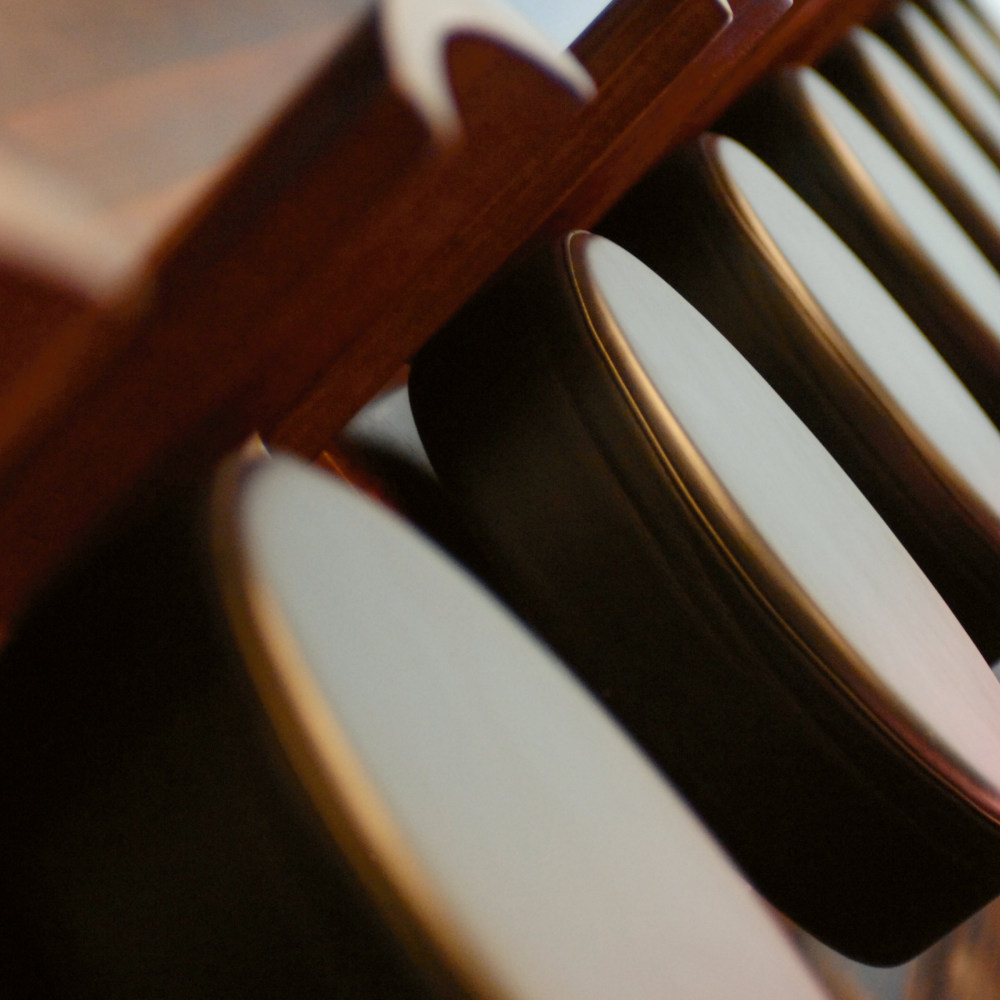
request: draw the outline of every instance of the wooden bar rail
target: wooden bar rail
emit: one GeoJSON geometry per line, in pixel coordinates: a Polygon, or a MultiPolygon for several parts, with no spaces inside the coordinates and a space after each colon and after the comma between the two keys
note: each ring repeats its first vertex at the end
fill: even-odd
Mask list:
{"type": "MultiPolygon", "coordinates": [[[[315,456],[357,408],[478,288],[504,265],[561,229],[590,225],[662,155],[706,126],[758,77],[782,62],[815,58],[835,42],[849,25],[873,16],[883,0],[802,0],[788,12],[786,0],[742,0],[730,11],[718,0],[619,0],[572,48],[597,87],[594,95],[569,57],[545,51],[531,32],[470,2],[444,20],[424,43],[411,31],[400,53],[386,48],[381,19],[395,0],[374,13],[357,12],[349,3],[328,19],[336,51],[251,145],[220,169],[219,150],[183,161],[186,178],[153,178],[160,189],[96,198],[85,191],[53,192],[76,181],[39,147],[14,149],[27,160],[35,188],[22,202],[39,205],[39,231],[5,241],[7,263],[0,286],[7,314],[27,317],[22,327],[4,334],[10,360],[0,379],[0,543],[7,559],[0,583],[0,620],[14,620],[41,586],[81,545],[157,483],[202,468],[251,431],[261,430],[269,441],[315,456]],[[402,53],[424,44],[440,93],[453,93],[460,111],[461,138],[442,134],[435,111],[396,77],[402,53]],[[171,222],[152,254],[145,253],[151,227],[171,222]],[[203,192],[186,211],[178,211],[193,190],[203,192]]],[[[29,96],[2,112],[23,144],[32,132],[29,96]]],[[[216,38],[230,30],[217,10],[216,38]]],[[[301,44],[299,71],[313,49],[301,44]]],[[[140,141],[136,161],[151,154],[140,141]]]]}

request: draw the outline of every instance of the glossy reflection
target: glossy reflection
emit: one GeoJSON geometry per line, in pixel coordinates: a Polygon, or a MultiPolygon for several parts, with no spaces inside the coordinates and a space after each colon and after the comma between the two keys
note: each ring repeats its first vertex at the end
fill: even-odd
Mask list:
{"type": "Polygon", "coordinates": [[[758,158],[733,140],[709,135],[653,171],[601,224],[604,231],[624,244],[680,290],[750,360],[831,451],[908,548],[990,659],[1000,653],[1000,632],[996,627],[995,598],[1000,576],[1000,432],[962,382],[890,294],[824,221],[758,158]]]}
{"type": "MultiPolygon", "coordinates": [[[[820,64],[821,70],[881,132],[962,225],[995,267],[1000,263],[1000,169],[942,101],[893,49],[869,32],[857,30],[820,64]]],[[[995,110],[1000,116],[1000,100],[995,100],[995,110]]]]}
{"type": "MultiPolygon", "coordinates": [[[[1000,686],[944,602],[844,472],[747,361],[690,304],[635,258],[609,240],[578,232],[485,291],[415,360],[409,388],[418,428],[438,476],[470,517],[522,611],[606,701],[684,792],[766,896],[815,935],[869,961],[900,961],[960,920],[999,885],[990,862],[1000,830],[1000,686]],[[960,841],[978,858],[974,870],[953,864],[960,841]],[[936,816],[934,828],[909,825],[916,813],[936,816]],[[956,802],[975,801],[985,828],[956,802]]],[[[677,246],[680,254],[705,242],[694,238],[677,246]]],[[[702,219],[701,204],[689,202],[690,216],[702,219]]],[[[717,297],[724,290],[702,269],[717,297]]]]}

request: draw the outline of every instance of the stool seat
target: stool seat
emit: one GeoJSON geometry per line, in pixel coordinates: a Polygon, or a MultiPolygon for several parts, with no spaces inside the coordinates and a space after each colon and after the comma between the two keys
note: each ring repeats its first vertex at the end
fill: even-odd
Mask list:
{"type": "Polygon", "coordinates": [[[207,492],[108,545],[34,611],[3,658],[1,780],[6,794],[19,793],[17,816],[4,816],[4,875],[23,933],[59,979],[54,995],[151,996],[437,996],[437,987],[475,998],[743,997],[821,1000],[820,991],[776,923],[687,807],[571,675],[492,597],[418,533],[363,496],[294,459],[230,462],[207,492]]]}
{"type": "MultiPolygon", "coordinates": [[[[950,78],[958,75],[953,58],[942,56],[939,44],[929,38],[945,36],[961,57],[994,92],[1000,94],[1000,41],[994,25],[996,13],[988,1],[974,0],[964,4],[961,0],[924,0],[920,6],[908,1],[897,8],[894,14],[904,21],[915,45],[909,52],[917,57],[922,69],[930,70],[929,78],[947,88],[950,78]]],[[[894,20],[892,15],[885,19],[886,24],[894,20]]]]}
{"type": "MultiPolygon", "coordinates": [[[[1000,266],[1000,168],[924,81],[893,49],[871,32],[856,29],[820,63],[820,71],[845,95],[886,138],[955,217],[995,267],[1000,266]]],[[[988,91],[995,118],[1000,122],[1000,97],[988,91]]]]}
{"type": "Polygon", "coordinates": [[[643,264],[609,240],[579,232],[472,303],[414,362],[410,385],[414,415],[432,463],[488,541],[522,610],[628,726],[699,811],[766,896],[813,934],[860,959],[890,962],[907,958],[1000,889],[1000,686],[953,614],[846,474],[756,371],[694,308],[643,264]]]}

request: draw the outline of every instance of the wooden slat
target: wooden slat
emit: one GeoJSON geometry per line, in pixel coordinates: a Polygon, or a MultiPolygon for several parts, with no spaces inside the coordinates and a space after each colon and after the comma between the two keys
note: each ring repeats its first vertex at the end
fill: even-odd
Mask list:
{"type": "MultiPolygon", "coordinates": [[[[111,306],[55,335],[9,391],[21,407],[0,426],[0,532],[8,569],[0,579],[0,616],[15,615],[40,581],[155,472],[173,468],[182,455],[184,469],[199,468],[238,441],[266,417],[275,418],[307,384],[333,362],[340,344],[319,325],[337,305],[336,282],[357,292],[366,280],[355,250],[388,204],[398,212],[406,197],[479,144],[473,136],[460,152],[441,152],[430,129],[448,130],[449,108],[433,104],[438,94],[448,95],[448,79],[417,81],[415,97],[400,91],[376,18],[368,16],[319,76],[250,151],[111,306]]],[[[478,7],[443,4],[442,38],[402,39],[397,45],[427,45],[431,58],[422,73],[437,73],[443,41],[455,31],[481,31],[478,7]]],[[[552,81],[533,89],[528,116],[547,128],[576,109],[580,100],[552,81]]],[[[511,69],[524,61],[506,49],[499,57],[511,69]]],[[[566,58],[553,52],[552,73],[566,58]]]]}
{"type": "MultiPolygon", "coordinates": [[[[558,56],[544,69],[498,44],[487,29],[444,31],[451,79],[465,131],[462,141],[443,151],[405,95],[374,18],[363,22],[304,93],[245,155],[107,309],[94,302],[87,318],[53,329],[0,396],[0,535],[8,566],[0,581],[0,619],[17,614],[43,580],[80,544],[152,481],[202,467],[253,429],[266,430],[271,441],[315,456],[354,412],[474,291],[505,265],[567,226],[589,226],[656,160],[703,126],[772,64],[824,49],[849,22],[866,17],[881,0],[804,0],[786,17],[787,0],[738,0],[732,25],[719,0],[619,0],[574,47],[599,84],[596,97],[585,106],[559,76],[558,56]]],[[[85,94],[97,108],[132,74],[150,107],[172,89],[184,106],[184,73],[147,56],[139,70],[124,57],[99,79],[91,62],[74,69],[71,86],[17,96],[5,111],[20,142],[34,141],[41,161],[56,154],[45,146],[64,122],[70,149],[81,139],[67,110],[85,94]]],[[[196,157],[142,180],[123,162],[122,187],[97,192],[108,229],[133,248],[218,170],[218,156],[196,157]]],[[[259,38],[240,54],[186,51],[181,63],[219,82],[218,68],[268,49],[259,38]]],[[[141,148],[142,101],[133,92],[109,138],[129,136],[125,146],[141,148]]],[[[103,185],[110,176],[104,142],[96,142],[93,174],[103,185]]],[[[59,0],[61,16],[73,20],[69,0],[59,0]]],[[[257,0],[260,11],[273,13],[273,0],[257,0]]]]}
{"type": "MultiPolygon", "coordinates": [[[[729,52],[725,39],[720,39],[720,51],[706,51],[691,69],[694,79],[707,74],[710,85],[698,88],[700,94],[682,137],[686,139],[709,127],[733,102],[758,80],[781,66],[811,64],[832,48],[853,25],[868,23],[880,16],[895,0],[799,0],[773,30],[759,35],[751,50],[742,54],[729,52]]],[[[675,100],[681,101],[681,94],[675,94],[675,100]]],[[[692,84],[684,81],[686,88],[692,84]]]]}
{"type": "Polygon", "coordinates": [[[268,435],[273,442],[311,456],[329,446],[337,430],[469,295],[507,261],[565,230],[590,227],[651,166],[679,144],[709,126],[730,103],[769,70],[786,62],[811,61],[834,44],[852,24],[867,21],[884,7],[884,0],[803,0],[789,11],[785,0],[735,0],[733,23],[723,29],[718,7],[689,0],[665,10],[662,4],[637,1],[616,4],[573,48],[601,86],[599,96],[582,113],[569,134],[558,136],[541,158],[547,165],[539,172],[532,163],[521,170],[497,169],[498,187],[491,201],[471,209],[453,230],[446,251],[427,260],[402,291],[394,290],[391,308],[355,317],[365,336],[349,345],[334,367],[268,435]]]}
{"type": "MultiPolygon", "coordinates": [[[[334,367],[269,436],[277,444],[312,456],[328,445],[341,425],[472,293],[507,261],[563,227],[594,220],[655,160],[669,141],[669,135],[653,137],[643,156],[632,155],[635,125],[692,58],[728,25],[728,10],[713,0],[629,0],[610,9],[576,47],[600,87],[597,96],[571,120],[528,128],[524,110],[537,105],[538,81],[528,77],[512,81],[503,63],[478,52],[474,73],[465,72],[471,55],[458,47],[453,57],[458,92],[465,95],[468,129],[481,136],[484,155],[452,160],[382,223],[374,221],[356,254],[365,264],[365,288],[357,292],[346,286],[338,294],[337,314],[328,320],[344,347],[334,367]],[[614,176],[603,176],[600,191],[590,189],[566,206],[609,157],[616,157],[614,176]],[[406,241],[399,241],[396,218],[408,219],[406,241]]],[[[784,11],[787,0],[760,0],[774,18],[784,11]]]]}

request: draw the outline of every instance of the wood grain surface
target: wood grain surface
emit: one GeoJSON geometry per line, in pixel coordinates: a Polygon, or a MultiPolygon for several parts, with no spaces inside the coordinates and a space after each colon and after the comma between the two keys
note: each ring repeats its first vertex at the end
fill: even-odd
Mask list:
{"type": "Polygon", "coordinates": [[[784,59],[822,52],[850,22],[867,18],[879,0],[804,0],[788,15],[787,0],[740,0],[730,12],[717,0],[619,0],[573,48],[598,85],[596,97],[583,104],[553,69],[493,32],[464,30],[462,4],[454,5],[454,32],[440,32],[449,84],[462,112],[462,141],[443,149],[394,80],[376,17],[349,0],[333,5],[306,0],[110,3],[7,0],[0,7],[0,148],[37,189],[38,225],[4,240],[5,218],[18,214],[0,190],[0,247],[7,265],[0,293],[28,318],[13,334],[0,390],[0,539],[7,565],[0,583],[0,621],[14,618],[44,581],[85,541],[156,484],[201,469],[253,430],[311,457],[330,444],[340,427],[470,295],[504,265],[564,228],[590,225],[657,159],[704,126],[753,80],[784,59]],[[48,247],[60,267],[45,267],[48,247]]]}

